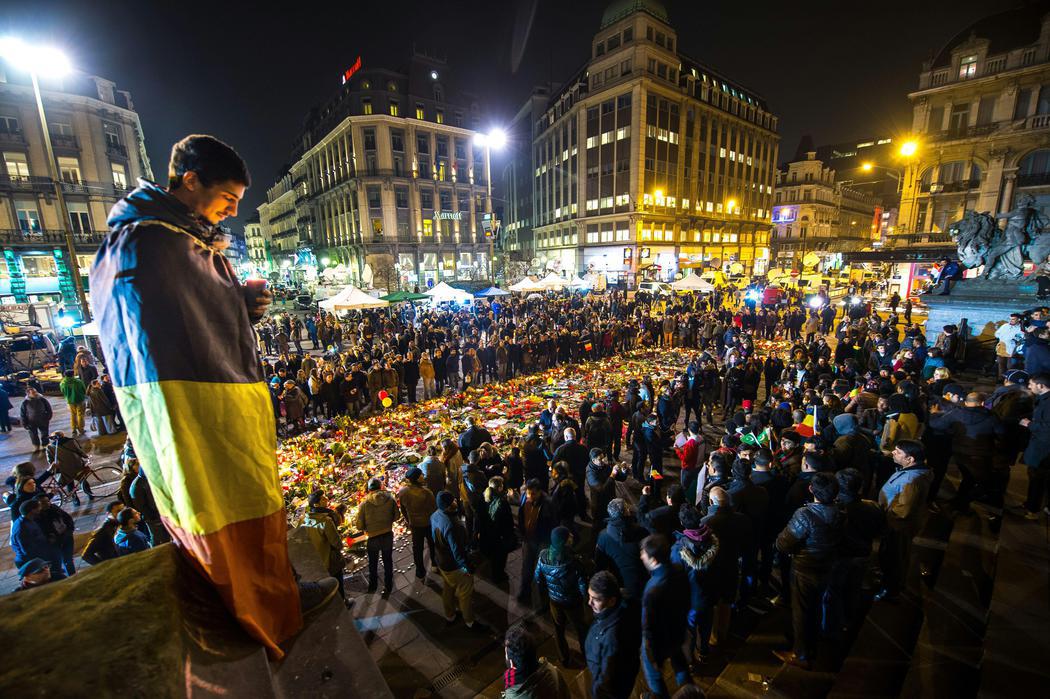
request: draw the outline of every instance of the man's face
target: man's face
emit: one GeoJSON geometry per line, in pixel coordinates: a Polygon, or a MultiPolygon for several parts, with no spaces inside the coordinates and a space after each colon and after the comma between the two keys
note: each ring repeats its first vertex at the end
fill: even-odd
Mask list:
{"type": "Polygon", "coordinates": [[[588,605],[594,614],[598,614],[607,609],[611,608],[617,602],[616,598],[606,598],[599,595],[589,588],[588,591],[588,605]]]}
{"type": "Polygon", "coordinates": [[[527,489],[526,493],[527,502],[535,504],[540,498],[541,490],[527,489]]]}
{"type": "Polygon", "coordinates": [[[179,189],[186,190],[183,200],[196,214],[212,225],[218,224],[226,218],[236,216],[238,211],[238,204],[243,197],[246,189],[244,184],[231,181],[219,182],[206,187],[192,172],[186,174],[179,189]]]}
{"type": "Polygon", "coordinates": [[[1050,389],[1042,384],[1032,380],[1028,381],[1028,387],[1031,392],[1036,395],[1040,396],[1050,391],[1050,389]]]}
{"type": "Polygon", "coordinates": [[[912,461],[911,457],[907,456],[898,446],[892,450],[892,457],[895,464],[902,467],[907,467],[911,465],[912,461]]]}
{"type": "Polygon", "coordinates": [[[111,519],[115,520],[118,514],[124,509],[124,505],[121,503],[116,503],[113,508],[109,515],[111,519]]]}

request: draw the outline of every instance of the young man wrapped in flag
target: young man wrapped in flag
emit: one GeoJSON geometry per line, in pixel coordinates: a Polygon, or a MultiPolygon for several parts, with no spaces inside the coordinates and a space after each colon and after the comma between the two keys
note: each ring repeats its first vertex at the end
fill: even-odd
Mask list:
{"type": "Polygon", "coordinates": [[[326,602],[336,590],[335,579],[297,585],[288,556],[285,509],[275,459],[275,424],[268,391],[263,381],[252,323],[261,319],[273,297],[262,285],[242,286],[216,244],[218,222],[233,215],[251,179],[244,163],[232,148],[211,136],[187,136],[172,148],[168,190],[146,181],[113,207],[108,222],[111,232],[98,252],[90,277],[94,309],[100,329],[100,337],[124,419],[164,523],[180,553],[215,587],[227,607],[249,634],[263,644],[274,659],[284,656],[278,644],[298,633],[303,613],[326,602]]]}

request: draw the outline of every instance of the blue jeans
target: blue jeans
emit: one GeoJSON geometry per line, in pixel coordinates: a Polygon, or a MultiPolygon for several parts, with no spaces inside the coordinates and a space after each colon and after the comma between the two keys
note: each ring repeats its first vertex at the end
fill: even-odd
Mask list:
{"type": "Polygon", "coordinates": [[[675,674],[676,683],[680,686],[693,683],[688,668],[688,664],[680,646],[677,646],[669,651],[665,651],[655,657],[651,656],[651,651],[643,640],[641,652],[642,671],[649,689],[656,697],[669,698],[670,694],[662,675],[662,668],[665,660],[670,660],[675,674]]]}

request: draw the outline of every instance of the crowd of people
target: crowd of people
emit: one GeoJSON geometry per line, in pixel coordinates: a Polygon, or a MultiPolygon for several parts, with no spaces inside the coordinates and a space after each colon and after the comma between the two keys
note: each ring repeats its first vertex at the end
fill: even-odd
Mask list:
{"type": "MultiPolygon", "coordinates": [[[[693,358],[675,379],[654,383],[648,376],[624,377],[622,385],[597,387],[578,406],[551,401],[518,442],[497,444],[480,422],[468,417],[458,440],[437,440],[394,492],[373,477],[353,525],[367,536],[368,593],[392,591],[393,530],[400,520],[411,537],[415,572],[422,581],[433,570],[440,580],[447,623],[485,629],[472,610],[475,574],[508,588],[507,554],[520,550],[518,602],[531,605],[539,593],[553,623],[559,663],[590,668],[594,696],[630,696],[639,670],[654,696],[668,696],[661,669],[669,660],[679,686],[689,687],[700,663],[724,646],[734,614],[747,604],[789,607],[784,662],[812,669],[825,642],[852,638],[872,601],[896,602],[906,589],[912,545],[930,510],[954,517],[976,516],[1002,518],[1007,480],[1019,463],[1028,466],[1029,493],[1018,514],[1035,520],[1044,507],[1050,464],[1050,376],[1040,364],[1046,343],[1045,308],[1017,315],[1003,325],[1017,330],[999,350],[1000,386],[985,394],[960,383],[962,341],[955,326],[946,326],[931,345],[918,325],[848,307],[844,315],[802,307],[796,298],[780,309],[753,308],[738,297],[629,300],[615,296],[483,304],[476,310],[360,314],[342,333],[343,347],[303,366],[291,352],[266,367],[287,388],[274,395],[276,414],[286,417],[288,391],[302,393],[300,418],[348,413],[357,416],[417,401],[420,381],[426,396],[643,346],[685,347],[693,358]],[[313,390],[317,378],[339,387],[330,403],[313,390]],[[953,459],[962,477],[955,488],[941,488],[953,459]],[[569,649],[573,632],[580,652],[569,649]]],[[[516,626],[506,636],[507,696],[556,696],[560,681],[550,665],[536,657],[536,639],[516,626]]],[[[316,491],[305,520],[332,574],[342,581],[344,550],[337,532],[345,516],[316,491]]],[[[334,321],[322,315],[312,326],[322,328],[334,321]]]]}
{"type": "MultiPolygon", "coordinates": [[[[351,526],[367,536],[368,593],[392,591],[394,530],[401,521],[411,538],[416,577],[437,573],[446,622],[484,630],[473,610],[475,574],[509,588],[508,555],[520,549],[517,596],[522,605],[541,598],[553,623],[559,663],[590,668],[593,696],[630,696],[639,672],[654,696],[670,696],[661,671],[668,661],[686,697],[701,663],[725,646],[733,616],[745,605],[790,608],[783,661],[812,669],[823,640],[847,640],[857,632],[870,601],[897,600],[906,588],[913,539],[930,511],[973,517],[975,501],[993,519],[1002,516],[1007,479],[1018,463],[1028,466],[1029,492],[1020,514],[1038,519],[1050,485],[1050,360],[1045,308],[1014,315],[996,331],[1000,386],[985,394],[960,383],[963,340],[954,326],[946,326],[931,345],[920,327],[895,313],[847,305],[841,317],[825,297],[812,306],[798,294],[769,309],[736,289],[721,289],[710,296],[578,295],[484,301],[469,309],[400,308],[356,313],[343,320],[324,312],[302,318],[287,314],[257,326],[276,421],[284,437],[337,414],[361,417],[469,387],[648,346],[684,348],[691,359],[670,381],[627,375],[619,386],[595,386],[578,405],[552,399],[517,442],[498,444],[479,421],[469,417],[458,439],[435,440],[393,493],[379,477],[371,479],[351,526]],[[962,476],[956,488],[941,489],[952,461],[962,476]]],[[[36,491],[41,477],[23,463],[11,477],[12,545],[24,588],[73,574],[73,520],[36,491]]],[[[167,537],[131,450],[122,457],[127,483],[81,554],[89,565],[146,548],[167,537]]],[[[75,435],[84,433],[84,404],[90,405],[99,433],[120,429],[118,405],[89,357],[78,353],[62,384],[75,435]]],[[[505,638],[507,696],[558,696],[565,688],[527,630],[514,626],[505,638]]],[[[303,523],[343,594],[345,510],[318,491],[311,494],[303,523]]],[[[41,448],[48,448],[49,404],[33,391],[22,404],[22,421],[41,448]]]]}

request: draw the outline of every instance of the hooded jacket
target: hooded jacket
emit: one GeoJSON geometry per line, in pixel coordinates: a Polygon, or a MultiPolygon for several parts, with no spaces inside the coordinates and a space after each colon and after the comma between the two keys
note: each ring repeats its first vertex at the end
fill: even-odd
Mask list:
{"type": "Polygon", "coordinates": [[[688,575],[691,591],[691,611],[697,614],[701,613],[709,603],[715,601],[712,594],[717,592],[710,583],[714,581],[709,579],[708,571],[718,555],[719,547],[718,537],[705,525],[698,529],[675,533],[675,538],[671,551],[671,563],[682,566],[688,575]]]}
{"type": "Polygon", "coordinates": [[[370,492],[359,506],[355,520],[355,526],[372,538],[392,531],[393,525],[399,516],[396,500],[390,492],[382,490],[370,492]]]}

